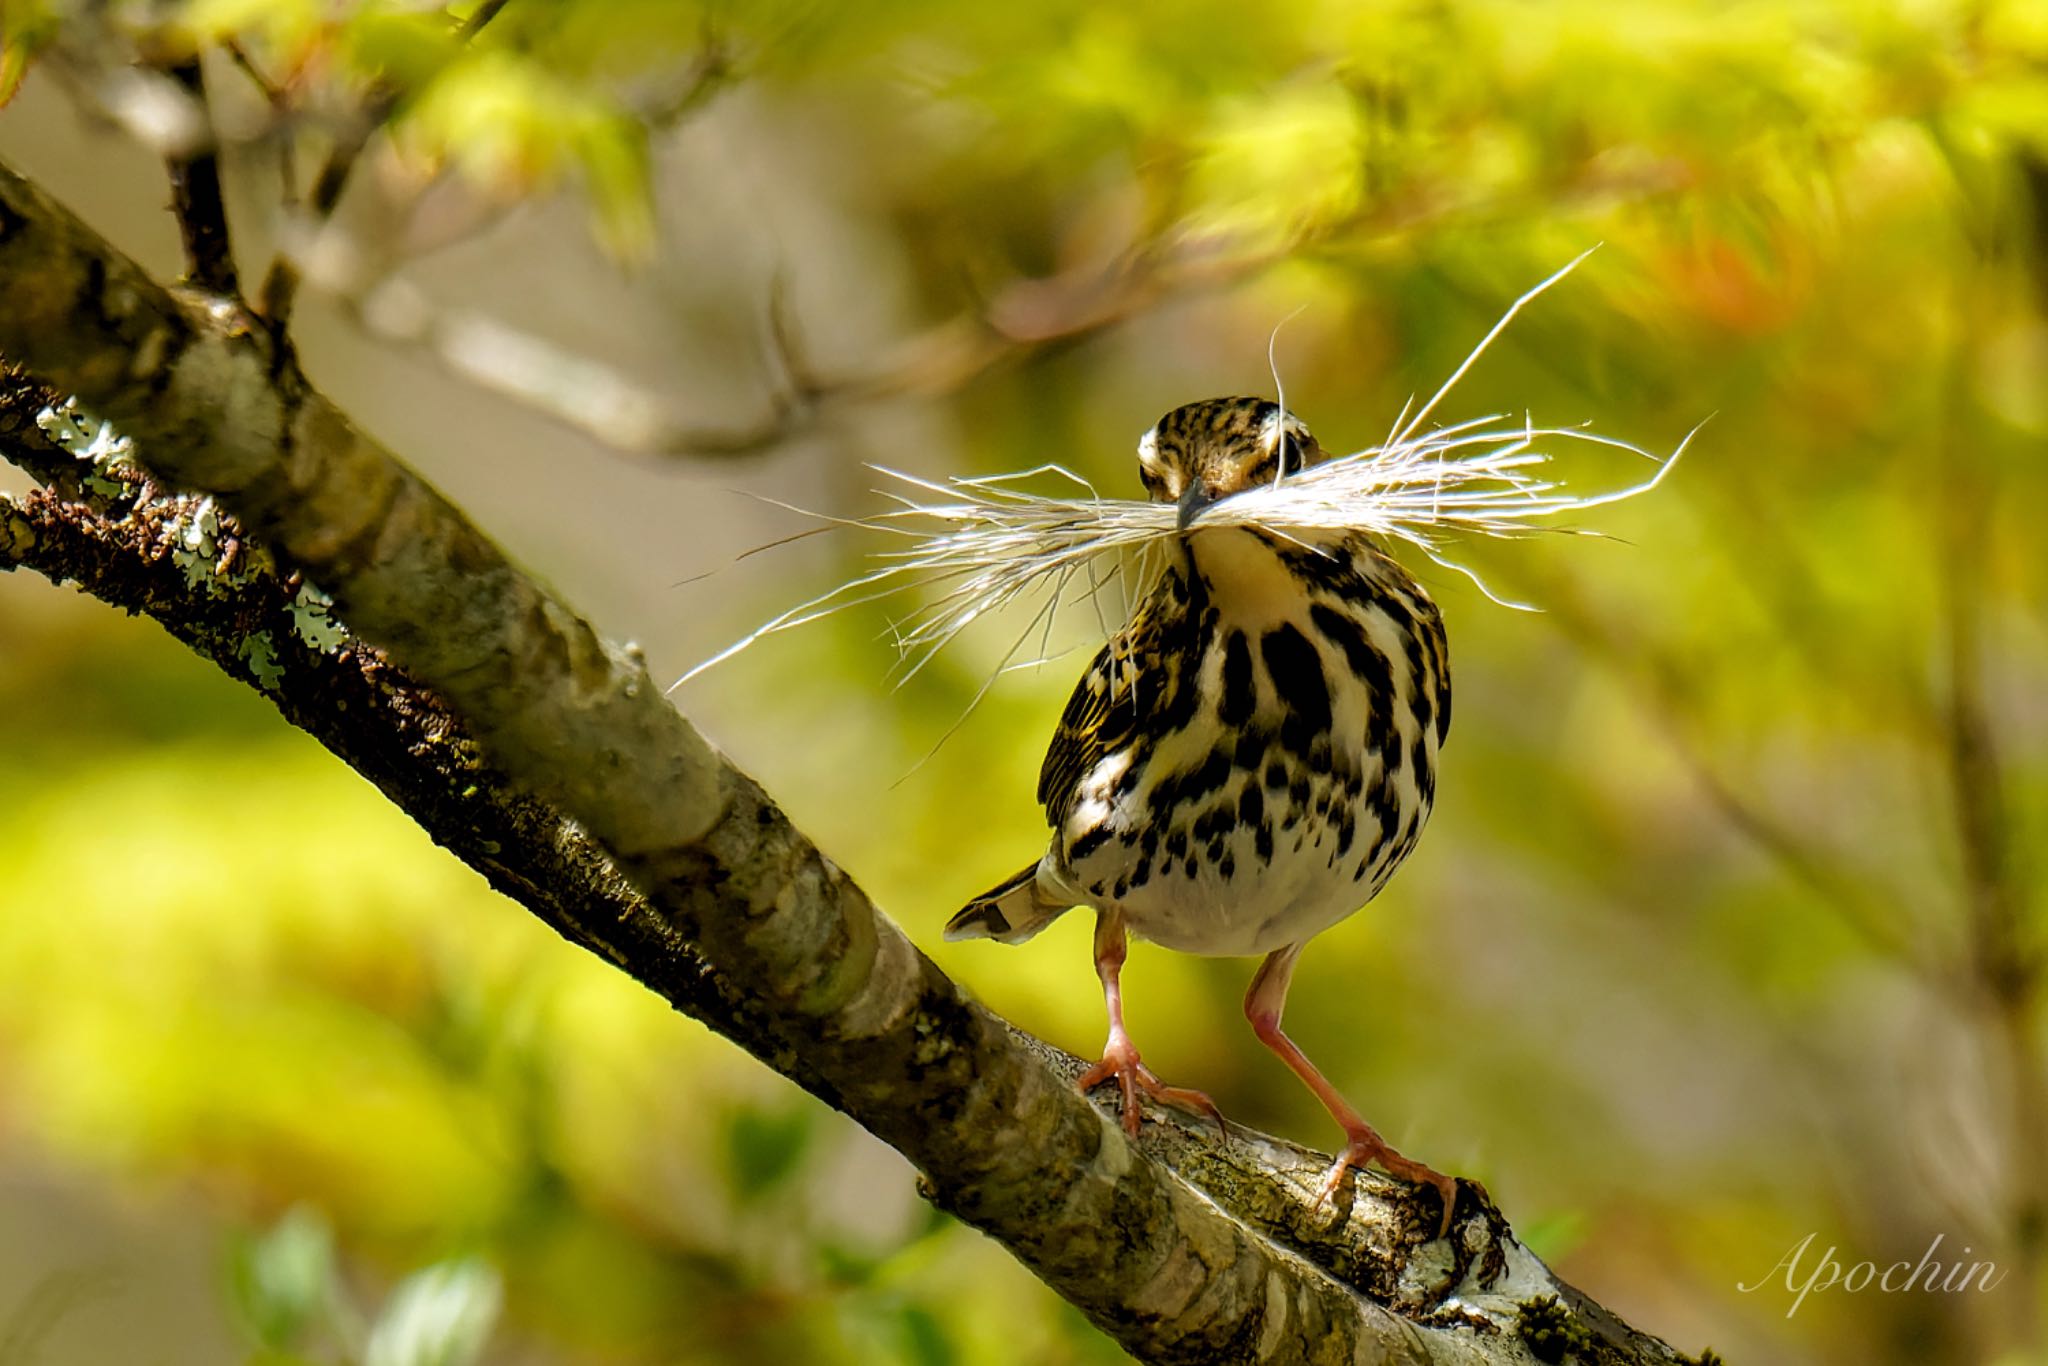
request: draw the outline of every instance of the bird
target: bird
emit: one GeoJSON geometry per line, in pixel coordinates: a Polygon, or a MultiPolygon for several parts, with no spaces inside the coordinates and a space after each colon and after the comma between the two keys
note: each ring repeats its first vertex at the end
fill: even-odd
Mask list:
{"type": "Polygon", "coordinates": [[[1093,956],[1110,1023],[1102,1058],[1077,1079],[1083,1093],[1114,1080],[1126,1133],[1140,1133],[1140,1094],[1223,1121],[1203,1092],[1163,1085],[1144,1063],[1124,1024],[1121,977],[1131,935],[1192,955],[1261,958],[1243,1002],[1256,1036],[1308,1086],[1344,1130],[1346,1143],[1322,1184],[1316,1208],[1336,1194],[1349,1170],[1371,1164],[1440,1194],[1446,1232],[1456,1200],[1455,1180],[1393,1149],[1285,1033],[1281,1017],[1303,946],[1371,901],[1414,847],[1434,802],[1437,760],[1452,718],[1448,648],[1441,612],[1425,589],[1366,533],[1203,523],[1204,513],[1229,497],[1279,481],[1327,456],[1303,421],[1274,401],[1233,396],[1190,403],[1169,411],[1139,439],[1136,462],[1149,499],[1177,509],[1167,566],[1078,680],[1042,763],[1036,794],[1053,832],[1044,856],[965,905],[945,925],[944,938],[1022,943],[1077,906],[1095,910],[1093,956]]]}

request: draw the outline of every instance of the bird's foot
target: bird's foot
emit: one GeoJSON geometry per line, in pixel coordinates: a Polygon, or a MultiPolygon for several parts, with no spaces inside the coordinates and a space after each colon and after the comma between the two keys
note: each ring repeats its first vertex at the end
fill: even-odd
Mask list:
{"type": "Polygon", "coordinates": [[[1348,1144],[1327,1173],[1316,1202],[1317,1209],[1332,1198],[1349,1170],[1375,1163],[1393,1176],[1413,1184],[1431,1186],[1440,1194],[1442,1215],[1437,1237],[1441,1238],[1448,1232],[1457,1198],[1457,1179],[1439,1172],[1423,1163],[1407,1158],[1387,1144],[1370,1125],[1362,1125],[1347,1132],[1348,1144]]]}
{"type": "Polygon", "coordinates": [[[1228,1132],[1223,1116],[1212,1099],[1200,1091],[1164,1085],[1143,1063],[1135,1047],[1127,1040],[1112,1037],[1101,1060],[1081,1074],[1075,1085],[1084,1095],[1105,1081],[1115,1078],[1120,1091],[1122,1127],[1131,1138],[1138,1137],[1142,1118],[1141,1094],[1162,1104],[1204,1115],[1216,1124],[1221,1135],[1227,1140],[1228,1132]]]}

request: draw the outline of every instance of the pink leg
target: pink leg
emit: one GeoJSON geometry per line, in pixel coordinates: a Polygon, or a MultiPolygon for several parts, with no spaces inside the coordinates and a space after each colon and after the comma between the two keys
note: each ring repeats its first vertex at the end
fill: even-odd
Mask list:
{"type": "Polygon", "coordinates": [[[1094,954],[1098,976],[1102,982],[1109,1019],[1109,1032],[1102,1059],[1077,1079],[1077,1087],[1084,1093],[1114,1076],[1121,1091],[1123,1128],[1134,1139],[1139,1133],[1142,1116],[1139,1096],[1141,1092],[1159,1102],[1202,1113],[1214,1120],[1227,1139],[1227,1129],[1218,1108],[1208,1096],[1196,1090],[1164,1086],[1144,1065],[1124,1026],[1119,974],[1127,956],[1127,936],[1119,917],[1099,912],[1094,943],[1094,954]]]}
{"type": "Polygon", "coordinates": [[[1327,1175],[1317,1202],[1319,1206],[1334,1194],[1348,1169],[1375,1162],[1402,1180],[1434,1186],[1442,1198],[1443,1214],[1439,1237],[1448,1231],[1457,1193],[1456,1180],[1404,1156],[1387,1144],[1281,1030],[1281,1018],[1292,973],[1302,947],[1297,944],[1275,951],[1264,960],[1252,980],[1245,999],[1245,1012],[1258,1037],[1309,1086],[1345,1131],[1348,1144],[1327,1175]]]}

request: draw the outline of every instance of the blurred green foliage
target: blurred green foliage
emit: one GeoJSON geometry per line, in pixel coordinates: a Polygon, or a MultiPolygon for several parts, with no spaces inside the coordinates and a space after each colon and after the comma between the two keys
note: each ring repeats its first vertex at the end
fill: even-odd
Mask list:
{"type": "MultiPolygon", "coordinates": [[[[1432,571],[1451,626],[1459,696],[1433,830],[1381,901],[1309,951],[1289,1017],[1296,1034],[1400,1147],[1485,1180],[1536,1248],[1598,1297],[1674,1341],[1739,1360],[1927,1363],[2042,1360],[2048,1191],[2039,855],[2048,838],[2048,459],[2048,14],[2039,3],[1593,3],[964,5],[515,0],[469,43],[453,17],[409,4],[66,5],[6,6],[4,82],[29,50],[90,73],[113,35],[148,46],[235,43],[284,97],[284,136],[314,157],[373,86],[399,96],[381,173],[507,206],[572,186],[612,259],[658,274],[699,200],[661,158],[699,119],[761,175],[813,177],[826,216],[858,227],[858,253],[787,260],[796,300],[898,295],[907,327],[986,343],[956,369],[909,374],[910,450],[850,414],[806,464],[764,463],[761,491],[832,512],[872,511],[858,457],[942,475],[1069,463],[1106,491],[1134,492],[1129,444],[1161,410],[1212,392],[1261,388],[1273,324],[1290,403],[1333,448],[1365,445],[1446,376],[1512,297],[1596,240],[1607,246],[1516,324],[1440,415],[1532,411],[1662,448],[1712,413],[1687,463],[1655,496],[1585,518],[1621,545],[1562,537],[1460,548],[1464,561],[1542,616],[1513,615],[1432,571]],[[1741,1293],[1805,1235],[1884,1265],[1945,1238],[2011,1270],[1996,1294],[1908,1296],[1741,1293]]],[[[146,630],[0,584],[0,972],[0,1140],[110,1204],[186,1190],[255,1239],[227,1257],[221,1292],[260,1351],[295,1351],[337,1302],[400,1307],[455,1353],[502,1276],[500,1338],[543,1360],[1065,1362],[1115,1354],[993,1247],[924,1211],[900,1162],[492,896],[344,770],[146,630]]],[[[680,698],[941,962],[1002,1011],[1078,1052],[1102,1027],[1078,915],[1024,949],[936,943],[943,915],[1041,846],[1031,780],[1078,658],[1007,677],[942,745],[1009,641],[998,624],[891,693],[885,618],[863,610],[761,645],[680,698]]],[[[1209,1089],[1235,1119],[1327,1142],[1324,1119],[1237,1018],[1247,967],[1139,951],[1130,976],[1131,1027],[1161,1074],[1209,1089]]],[[[707,654],[749,624],[860,570],[871,546],[852,542],[734,570],[693,643],[707,654]]],[[[1634,471],[1576,457],[1565,477],[1597,486],[1634,471]]],[[[747,276],[715,250],[688,274],[747,276]]],[[[682,310],[675,328],[721,335],[718,319],[682,310]]]]}
{"type": "Polygon", "coordinates": [[[437,1263],[401,1280],[367,1324],[341,1281],[333,1237],[323,1218],[305,1206],[294,1206],[263,1234],[240,1239],[232,1250],[230,1271],[234,1305],[244,1330],[257,1346],[257,1360],[281,1366],[317,1360],[359,1361],[365,1366],[470,1366],[481,1357],[499,1312],[503,1290],[497,1273],[473,1257],[437,1263]]]}

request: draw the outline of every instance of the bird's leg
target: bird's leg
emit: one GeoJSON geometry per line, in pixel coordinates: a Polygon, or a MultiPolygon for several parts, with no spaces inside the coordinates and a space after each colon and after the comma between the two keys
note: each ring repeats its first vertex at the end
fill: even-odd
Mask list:
{"type": "Polygon", "coordinates": [[[1201,1113],[1214,1120],[1227,1139],[1227,1128],[1215,1103],[1203,1092],[1163,1085],[1141,1062],[1140,1054],[1127,1033],[1123,1018],[1120,976],[1128,951],[1127,934],[1120,918],[1112,913],[1099,911],[1094,941],[1096,971],[1102,984],[1109,1020],[1109,1031],[1102,1059],[1076,1079],[1078,1088],[1085,1093],[1113,1076],[1121,1091],[1121,1121],[1128,1136],[1137,1137],[1142,1118],[1139,1096],[1141,1092],[1157,1101],[1201,1113]]]}
{"type": "Polygon", "coordinates": [[[1245,1013],[1258,1037],[1302,1079],[1346,1131],[1347,1145],[1328,1173],[1317,1200],[1318,1208],[1334,1194],[1349,1169],[1377,1161],[1385,1170],[1408,1182],[1432,1185],[1442,1197],[1443,1215],[1438,1237],[1448,1231],[1457,1191],[1456,1180],[1397,1152],[1356,1111],[1282,1030],[1281,1019],[1293,969],[1302,947],[1296,943],[1267,955],[1253,978],[1245,999],[1245,1013]]]}

